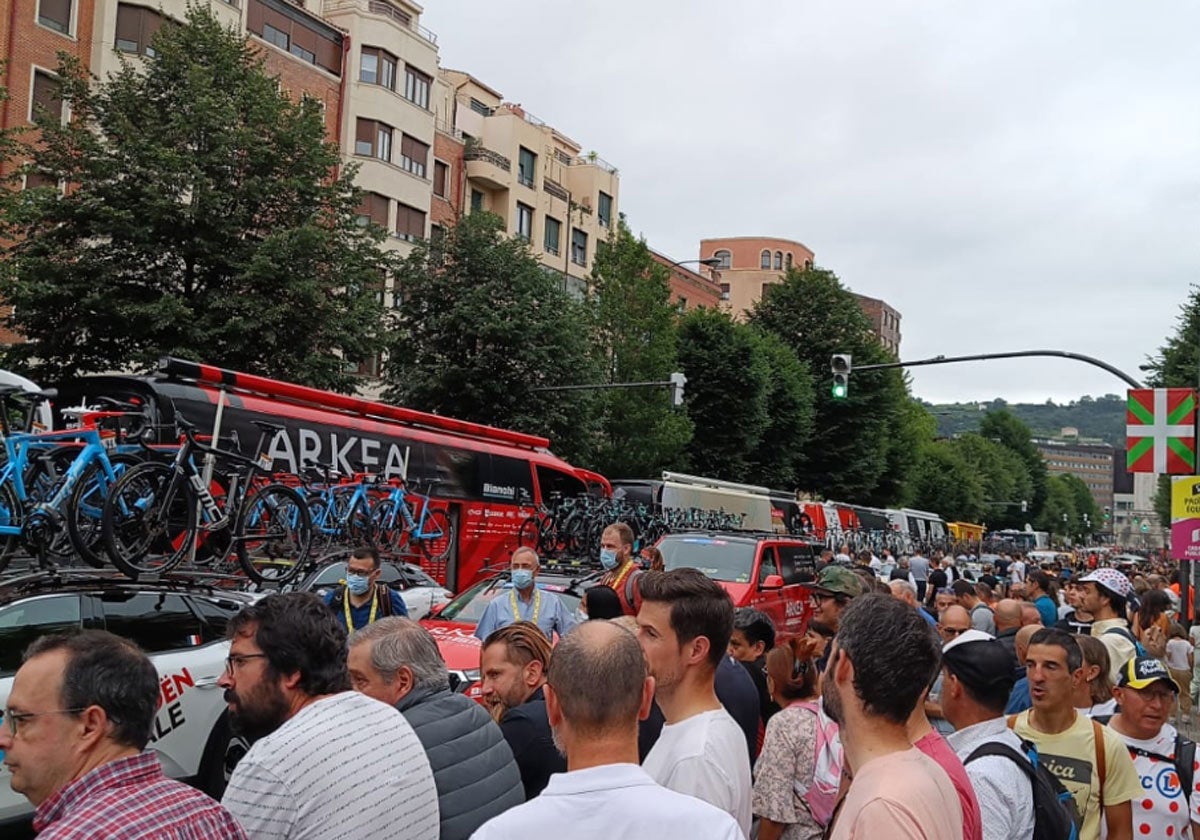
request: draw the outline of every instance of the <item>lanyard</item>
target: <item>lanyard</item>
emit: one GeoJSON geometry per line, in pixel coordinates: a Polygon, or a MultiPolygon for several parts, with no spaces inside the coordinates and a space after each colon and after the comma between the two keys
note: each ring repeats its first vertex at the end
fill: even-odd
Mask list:
{"type": "MultiPolygon", "coordinates": [[[[352,619],[350,604],[350,594],[347,588],[344,599],[344,605],[345,619],[348,631],[351,632],[355,630],[352,619]]],[[[375,622],[379,599],[377,590],[372,592],[371,605],[367,625],[375,622]]]]}
{"type": "Polygon", "coordinates": [[[622,592],[620,588],[623,581],[634,570],[634,562],[631,560],[624,565],[624,567],[616,577],[611,585],[613,589],[619,593],[622,592]]]}
{"type": "MultiPolygon", "coordinates": [[[[533,604],[533,613],[530,621],[536,625],[539,617],[541,596],[540,590],[535,587],[535,592],[533,604]]],[[[511,605],[514,621],[518,621],[522,620],[518,609],[518,604],[515,586],[510,591],[510,597],[511,605]]]]}

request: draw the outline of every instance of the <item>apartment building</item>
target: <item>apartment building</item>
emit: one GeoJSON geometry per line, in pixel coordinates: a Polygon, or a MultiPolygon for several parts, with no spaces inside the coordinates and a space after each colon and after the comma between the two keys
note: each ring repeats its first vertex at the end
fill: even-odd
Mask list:
{"type": "Polygon", "coordinates": [[[1114,447],[1102,442],[1079,439],[1076,429],[1066,428],[1058,438],[1034,439],[1033,442],[1043,457],[1049,474],[1068,474],[1076,476],[1085,482],[1097,505],[1102,511],[1106,508],[1112,509],[1114,502],[1114,447]]]}
{"type": "Polygon", "coordinates": [[[874,332],[884,347],[898,357],[901,339],[900,322],[900,313],[886,302],[880,299],[860,294],[854,294],[861,309],[870,321],[874,332]]]}
{"type": "MultiPolygon", "coordinates": [[[[688,311],[701,307],[718,310],[722,304],[722,295],[721,286],[713,276],[690,269],[665,255],[651,249],[651,255],[655,262],[669,270],[668,280],[670,288],[670,301],[681,311],[688,311]]],[[[682,261],[693,264],[697,261],[682,261]]]]}

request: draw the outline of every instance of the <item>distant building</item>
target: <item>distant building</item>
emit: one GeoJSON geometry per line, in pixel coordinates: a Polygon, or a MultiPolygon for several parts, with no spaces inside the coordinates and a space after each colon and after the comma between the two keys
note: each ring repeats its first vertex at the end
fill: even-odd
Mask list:
{"type": "Polygon", "coordinates": [[[898,311],[883,300],[859,294],[855,294],[861,308],[871,322],[873,330],[883,346],[898,358],[901,338],[900,321],[901,316],[898,311]]]}
{"type": "Polygon", "coordinates": [[[722,302],[722,287],[711,277],[677,264],[668,257],[651,249],[651,254],[655,262],[667,268],[670,272],[669,279],[671,294],[670,300],[682,311],[688,311],[701,307],[712,309],[720,309],[722,302]]]}
{"type": "Polygon", "coordinates": [[[1126,468],[1126,449],[1114,449],[1113,474],[1114,499],[1111,514],[1111,528],[1114,541],[1119,545],[1134,548],[1162,548],[1164,544],[1163,524],[1159,520],[1154,507],[1154,498],[1157,491],[1157,476],[1149,473],[1129,473],[1126,468]]]}
{"type": "MultiPolygon", "coordinates": [[[[1049,475],[1064,474],[1074,475],[1084,481],[1101,511],[1114,506],[1114,448],[1104,442],[1062,438],[1036,439],[1032,441],[1044,458],[1049,475]]],[[[1103,526],[1103,522],[1094,524],[1099,531],[1103,526]]]]}

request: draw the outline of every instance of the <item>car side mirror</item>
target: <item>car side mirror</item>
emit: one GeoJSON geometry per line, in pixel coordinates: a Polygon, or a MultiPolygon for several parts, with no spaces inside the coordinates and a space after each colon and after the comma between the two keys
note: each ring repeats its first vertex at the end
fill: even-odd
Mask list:
{"type": "Polygon", "coordinates": [[[762,583],[761,588],[765,590],[770,589],[781,589],[784,585],[782,577],[777,574],[767,575],[767,577],[762,583]]]}

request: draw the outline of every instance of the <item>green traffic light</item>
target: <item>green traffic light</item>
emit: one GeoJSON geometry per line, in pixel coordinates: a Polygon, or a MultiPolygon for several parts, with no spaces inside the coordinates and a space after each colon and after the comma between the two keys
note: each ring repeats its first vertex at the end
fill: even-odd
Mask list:
{"type": "Polygon", "coordinates": [[[839,383],[835,383],[832,387],[832,397],[835,399],[846,399],[848,390],[846,385],[839,383]]]}

